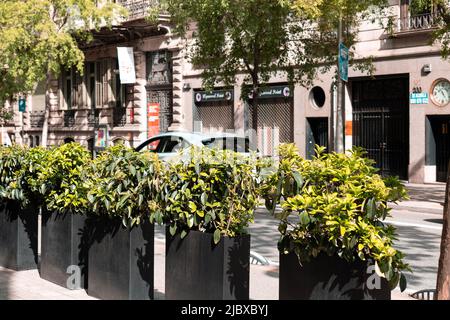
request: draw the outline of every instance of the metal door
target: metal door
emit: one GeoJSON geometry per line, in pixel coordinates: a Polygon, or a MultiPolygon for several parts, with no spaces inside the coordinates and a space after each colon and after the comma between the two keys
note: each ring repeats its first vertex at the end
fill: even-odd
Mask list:
{"type": "Polygon", "coordinates": [[[352,88],[353,112],[353,144],[364,148],[368,153],[368,157],[374,160],[382,175],[387,176],[397,176],[402,179],[407,179],[408,174],[409,150],[409,77],[398,77],[396,78],[387,78],[372,80],[368,80],[352,81],[352,88]]]}
{"type": "Polygon", "coordinates": [[[312,159],[315,154],[315,147],[316,145],[325,147],[328,152],[328,118],[308,118],[306,122],[307,128],[306,133],[307,131],[306,139],[307,137],[306,146],[306,153],[307,159],[312,159]]]}

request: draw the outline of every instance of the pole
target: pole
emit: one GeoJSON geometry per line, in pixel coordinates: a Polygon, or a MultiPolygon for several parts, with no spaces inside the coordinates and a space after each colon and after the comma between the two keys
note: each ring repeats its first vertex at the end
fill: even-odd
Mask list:
{"type": "MultiPolygon", "coordinates": [[[[336,125],[335,127],[336,131],[334,136],[335,138],[335,151],[338,153],[344,153],[345,151],[344,129],[345,115],[345,87],[344,82],[341,77],[341,72],[338,61],[338,69],[337,90],[336,113],[336,125]]],[[[338,56],[339,58],[340,50],[339,46],[342,41],[343,33],[342,14],[339,19],[338,36],[338,56]]]]}

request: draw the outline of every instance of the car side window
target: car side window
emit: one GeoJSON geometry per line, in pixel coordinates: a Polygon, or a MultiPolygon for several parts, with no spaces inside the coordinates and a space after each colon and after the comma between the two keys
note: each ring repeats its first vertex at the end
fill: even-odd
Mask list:
{"type": "Polygon", "coordinates": [[[144,149],[149,151],[152,152],[158,152],[158,148],[160,148],[161,142],[161,138],[154,138],[156,139],[152,139],[148,140],[140,146],[139,145],[138,151],[144,150],[144,149]]]}
{"type": "Polygon", "coordinates": [[[164,153],[175,153],[189,146],[189,144],[185,140],[180,137],[166,137],[165,140],[164,147],[162,151],[164,153]]]}

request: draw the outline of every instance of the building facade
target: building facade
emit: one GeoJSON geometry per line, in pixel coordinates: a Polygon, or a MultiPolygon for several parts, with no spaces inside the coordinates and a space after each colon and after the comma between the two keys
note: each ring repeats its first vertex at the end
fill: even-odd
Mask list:
{"type": "MultiPolygon", "coordinates": [[[[259,152],[271,156],[281,142],[294,142],[305,157],[312,157],[316,143],[328,147],[333,143],[336,97],[333,83],[334,73],[320,75],[312,88],[290,87],[284,77],[273,77],[260,94],[258,107],[252,108],[251,97],[241,99],[241,79],[231,88],[219,86],[211,92],[205,92],[202,88],[201,70],[196,69],[184,58],[184,42],[171,32],[169,17],[161,16],[159,24],[152,25],[144,19],[145,9],[152,2],[143,0],[120,1],[131,10],[130,19],[118,27],[94,33],[95,41],[84,49],[87,59],[84,76],[80,76],[69,69],[54,83],[48,142],[57,144],[73,140],[92,148],[99,128],[106,128],[108,145],[120,142],[135,146],[157,132],[172,130],[200,131],[204,132],[227,131],[246,133],[255,132],[259,152]],[[133,47],[136,75],[136,84],[121,84],[118,72],[117,47],[133,47]]],[[[433,10],[426,12],[411,12],[409,0],[390,0],[391,17],[385,17],[391,26],[389,30],[367,20],[361,24],[355,51],[357,57],[373,57],[375,73],[373,78],[350,68],[346,87],[345,146],[349,150],[354,146],[364,147],[383,173],[416,183],[445,181],[450,153],[450,63],[441,59],[439,45],[430,45],[435,18],[433,10]]],[[[25,124],[11,129],[20,140],[22,131],[25,142],[34,145],[39,143],[42,98],[36,95],[29,99],[30,109],[23,114],[16,114],[16,122],[25,124]]]]}

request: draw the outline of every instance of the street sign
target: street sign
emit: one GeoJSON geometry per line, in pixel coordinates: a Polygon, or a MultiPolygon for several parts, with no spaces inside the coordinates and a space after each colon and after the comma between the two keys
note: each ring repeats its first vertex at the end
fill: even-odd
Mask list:
{"type": "Polygon", "coordinates": [[[341,80],[346,81],[347,83],[348,79],[349,57],[349,49],[342,43],[340,43],[339,48],[339,72],[341,80]]]}
{"type": "Polygon", "coordinates": [[[428,93],[411,93],[410,98],[410,104],[428,104],[429,102],[429,97],[428,93]]]}
{"type": "Polygon", "coordinates": [[[19,108],[19,112],[25,112],[26,108],[26,100],[24,98],[20,98],[18,102],[19,108]]]}

